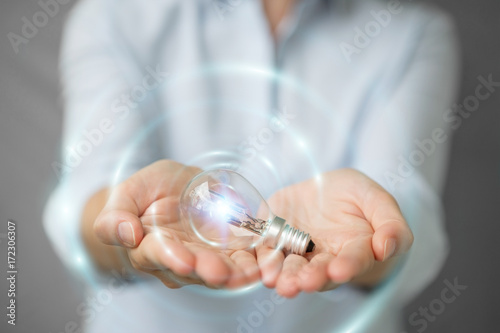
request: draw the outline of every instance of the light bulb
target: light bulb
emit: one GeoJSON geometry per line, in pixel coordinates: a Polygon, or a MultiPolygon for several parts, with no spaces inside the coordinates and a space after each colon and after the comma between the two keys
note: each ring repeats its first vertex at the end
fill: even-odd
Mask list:
{"type": "Polygon", "coordinates": [[[266,246],[278,249],[284,249],[294,254],[303,255],[314,250],[315,246],[309,234],[288,225],[284,219],[277,216],[272,213],[267,203],[253,185],[241,175],[231,170],[217,169],[205,171],[197,175],[188,183],[181,196],[180,203],[180,210],[184,226],[190,237],[195,237],[212,246],[223,249],[250,249],[261,243],[266,246]]]}

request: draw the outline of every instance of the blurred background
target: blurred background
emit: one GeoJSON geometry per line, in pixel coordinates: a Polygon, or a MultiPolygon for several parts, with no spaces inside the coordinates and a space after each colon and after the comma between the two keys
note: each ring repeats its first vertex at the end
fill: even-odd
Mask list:
{"type": "MultiPolygon", "coordinates": [[[[57,333],[71,331],[71,323],[80,320],[75,310],[84,299],[80,291],[82,287],[69,275],[56,257],[42,229],[41,215],[47,197],[58,181],[50,163],[58,159],[62,121],[62,112],[57,68],[60,39],[66,15],[77,0],[62,0],[57,13],[15,52],[8,38],[10,32],[20,35],[24,17],[30,18],[42,8],[35,0],[12,0],[0,2],[0,273],[0,301],[1,309],[0,332],[38,332],[57,333]],[[16,327],[6,323],[7,290],[6,270],[7,242],[5,236],[9,218],[17,223],[17,256],[18,266],[16,327]]],[[[447,230],[451,241],[451,253],[439,277],[420,296],[407,306],[405,318],[408,333],[423,327],[410,325],[408,320],[414,312],[440,298],[446,280],[453,282],[454,278],[468,287],[420,332],[497,332],[499,325],[496,316],[499,307],[500,291],[497,280],[500,273],[500,222],[496,214],[500,203],[500,90],[499,88],[455,131],[447,184],[444,198],[447,230]]],[[[469,95],[474,94],[478,81],[477,77],[492,75],[494,81],[500,82],[500,0],[436,0],[431,2],[452,14],[457,24],[462,45],[463,67],[461,93],[456,102],[460,103],[469,95]]]]}

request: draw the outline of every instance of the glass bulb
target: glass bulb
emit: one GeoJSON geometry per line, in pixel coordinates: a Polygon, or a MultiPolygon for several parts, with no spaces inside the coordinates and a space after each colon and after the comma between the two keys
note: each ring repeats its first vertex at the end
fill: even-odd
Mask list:
{"type": "Polygon", "coordinates": [[[291,253],[303,255],[314,250],[315,244],[311,239],[310,235],[288,225],[285,220],[273,214],[268,205],[254,186],[242,176],[234,171],[222,169],[204,171],[197,175],[188,183],[181,196],[180,205],[182,219],[186,230],[192,237],[196,237],[206,243],[218,248],[235,250],[252,248],[262,242],[267,247],[287,250],[291,253]]]}

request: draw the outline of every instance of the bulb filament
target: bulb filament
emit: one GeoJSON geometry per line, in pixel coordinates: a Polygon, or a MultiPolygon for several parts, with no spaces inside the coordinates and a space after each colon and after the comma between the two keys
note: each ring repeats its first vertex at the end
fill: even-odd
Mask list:
{"type": "Polygon", "coordinates": [[[218,206],[221,207],[216,209],[223,213],[222,215],[226,220],[225,222],[237,227],[245,229],[249,231],[258,235],[262,235],[266,229],[268,222],[261,219],[255,218],[248,214],[243,206],[237,203],[231,202],[229,201],[221,194],[209,189],[209,193],[218,198],[218,206]],[[239,218],[235,216],[241,216],[239,218]]]}

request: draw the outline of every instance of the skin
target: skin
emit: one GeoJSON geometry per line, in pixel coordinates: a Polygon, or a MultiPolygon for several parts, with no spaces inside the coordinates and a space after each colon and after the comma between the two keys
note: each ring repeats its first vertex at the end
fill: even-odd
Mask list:
{"type": "Polygon", "coordinates": [[[364,286],[372,286],[378,283],[392,267],[390,258],[407,251],[413,242],[413,237],[394,199],[378,185],[363,174],[351,169],[337,170],[323,174],[320,182],[310,180],[285,188],[274,195],[269,201],[271,208],[277,215],[288,218],[287,222],[310,233],[317,245],[315,251],[306,256],[290,255],[262,246],[250,251],[240,250],[217,250],[188,235],[182,225],[178,210],[179,197],[188,181],[201,170],[171,161],[161,160],[139,171],[111,191],[99,191],[87,204],[82,221],[82,231],[88,250],[102,270],[121,270],[123,266],[158,277],[168,288],[176,288],[189,284],[200,284],[212,288],[237,288],[262,279],[266,286],[277,289],[278,293],[286,297],[295,297],[300,291],[308,292],[328,290],[348,281],[364,286]],[[386,246],[394,239],[394,249],[386,246]]]}
{"type": "Polygon", "coordinates": [[[188,284],[199,284],[214,288],[222,287],[235,288],[257,281],[260,276],[254,251],[217,251],[200,241],[191,239],[185,231],[180,219],[178,205],[180,196],[188,181],[201,170],[171,161],[161,160],[141,170],[111,191],[104,190],[97,193],[89,202],[85,211],[97,212],[102,207],[98,216],[94,220],[92,214],[84,215],[82,226],[85,244],[101,269],[105,271],[112,269],[118,270],[124,267],[131,267],[135,270],[157,276],[167,287],[176,288],[188,284]],[[120,232],[120,223],[124,231],[120,232]]]}
{"type": "Polygon", "coordinates": [[[261,268],[264,283],[269,287],[276,287],[280,294],[289,297],[295,297],[300,291],[311,292],[331,289],[343,283],[350,282],[362,287],[373,287],[389,273],[395,261],[394,256],[406,252],[413,242],[413,236],[400,211],[395,199],[381,187],[362,173],[351,169],[342,169],[325,173],[318,179],[312,179],[286,188],[276,193],[269,201],[274,212],[299,229],[309,232],[316,245],[315,250],[303,257],[298,255],[287,255],[263,247],[258,250],[258,260],[269,263],[261,268]],[[267,259],[269,252],[273,254],[273,259],[267,259]]]}
{"type": "Polygon", "coordinates": [[[278,27],[281,22],[292,10],[294,5],[297,0],[262,0],[263,9],[267,19],[269,26],[270,32],[275,41],[277,39],[278,27]]]}
{"type": "MultiPolygon", "coordinates": [[[[150,274],[161,280],[168,288],[177,288],[190,284],[198,284],[213,288],[237,288],[261,279],[267,287],[276,288],[279,294],[286,297],[294,297],[299,293],[329,290],[348,282],[365,287],[371,287],[377,284],[390,272],[398,255],[405,253],[413,243],[413,236],[394,199],[381,187],[364,175],[354,170],[346,169],[333,171],[323,174],[320,182],[310,180],[286,188],[276,193],[269,201],[272,211],[296,227],[310,233],[316,244],[315,251],[304,256],[292,255],[260,246],[251,251],[220,251],[189,237],[182,226],[178,210],[179,197],[187,182],[201,170],[163,159],[139,171],[124,182],[112,189],[103,189],[92,196],[85,207],[82,216],[81,233],[89,253],[99,268],[104,271],[121,271],[124,267],[133,274],[150,274]]],[[[262,0],[264,11],[269,23],[270,32],[276,41],[279,23],[293,8],[295,0],[262,0]]]]}

